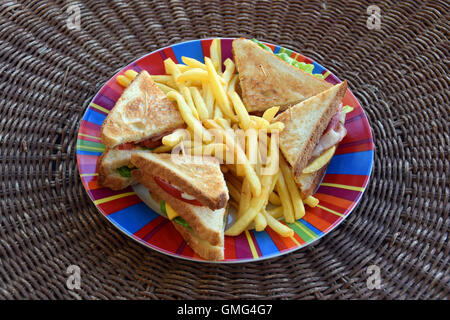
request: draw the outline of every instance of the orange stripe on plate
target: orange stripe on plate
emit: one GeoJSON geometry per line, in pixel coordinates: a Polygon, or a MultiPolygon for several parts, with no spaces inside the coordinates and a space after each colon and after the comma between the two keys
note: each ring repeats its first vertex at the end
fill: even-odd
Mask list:
{"type": "Polygon", "coordinates": [[[345,212],[346,208],[350,207],[354,204],[353,202],[346,199],[336,197],[331,195],[321,193],[317,193],[313,196],[320,200],[319,201],[319,205],[321,201],[323,201],[332,204],[340,208],[345,212]]]}
{"type": "Polygon", "coordinates": [[[317,216],[307,210],[305,216],[302,218],[306,221],[312,225],[316,228],[323,232],[326,232],[324,231],[332,225],[328,222],[329,221],[324,220],[317,216]]]}

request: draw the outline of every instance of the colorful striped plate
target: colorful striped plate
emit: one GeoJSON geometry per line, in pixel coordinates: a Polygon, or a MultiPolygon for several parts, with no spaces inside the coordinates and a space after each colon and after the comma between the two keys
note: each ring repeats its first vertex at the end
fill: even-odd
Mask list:
{"type": "MultiPolygon", "coordinates": [[[[105,148],[100,139],[100,129],[103,121],[122,93],[123,88],[117,84],[115,78],[129,69],[137,71],[146,70],[151,74],[165,74],[163,60],[169,57],[179,64],[183,55],[203,61],[204,56],[209,56],[209,50],[212,39],[203,39],[181,43],[155,51],[133,62],[124,68],[104,85],[89,105],[81,122],[77,142],[77,161],[82,182],[89,196],[97,208],[109,221],[126,234],[146,246],[174,257],[197,261],[205,261],[190,249],[169,221],[150,208],[138,195],[136,188],[130,188],[120,191],[113,191],[107,188],[103,188],[97,184],[98,173],[96,163],[105,148]]],[[[304,247],[330,232],[351,212],[361,197],[368,183],[373,164],[373,142],[369,124],[363,110],[354,95],[348,89],[342,104],[351,106],[355,109],[347,115],[346,121],[347,135],[338,148],[315,195],[321,201],[316,208],[306,207],[306,213],[303,218],[289,225],[295,232],[291,238],[281,237],[268,227],[263,232],[247,231],[236,237],[225,237],[225,259],[220,262],[230,263],[255,261],[278,256],[304,247]]],[[[267,44],[275,52],[285,52],[299,61],[314,64],[313,73],[322,73],[328,82],[335,84],[341,82],[338,78],[317,63],[299,54],[275,45],[267,44]]],[[[225,38],[220,40],[222,61],[232,57],[231,44],[233,39],[225,38]]]]}

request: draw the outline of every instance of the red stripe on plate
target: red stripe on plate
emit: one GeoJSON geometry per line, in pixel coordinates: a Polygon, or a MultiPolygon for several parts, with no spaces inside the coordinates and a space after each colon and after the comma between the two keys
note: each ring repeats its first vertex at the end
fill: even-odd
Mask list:
{"type": "Polygon", "coordinates": [[[308,208],[304,217],[302,218],[306,221],[312,225],[316,228],[323,232],[325,232],[331,225],[331,223],[326,220],[322,219],[321,217],[314,214],[309,210],[312,209],[308,207],[308,208]]]}
{"type": "Polygon", "coordinates": [[[237,259],[236,249],[235,244],[234,237],[229,236],[225,236],[224,239],[224,248],[225,246],[224,255],[225,259],[229,260],[230,259],[237,259]]]}
{"type": "Polygon", "coordinates": [[[367,180],[367,176],[365,175],[356,175],[336,174],[326,174],[323,179],[322,183],[332,183],[346,185],[358,187],[363,187],[366,180],[367,180]]]}
{"type": "Polygon", "coordinates": [[[133,235],[139,239],[143,240],[145,236],[149,235],[152,230],[158,225],[159,225],[167,219],[163,218],[164,217],[159,216],[134,233],[133,235]]]}
{"type": "Polygon", "coordinates": [[[165,223],[164,225],[161,225],[159,229],[153,234],[149,237],[144,237],[146,242],[150,243],[155,246],[162,249],[175,254],[177,250],[181,244],[184,240],[174,227],[171,222],[170,223],[167,219],[163,219],[167,221],[160,224],[165,223]]]}
{"type": "Polygon", "coordinates": [[[81,123],[79,133],[82,133],[98,137],[100,138],[100,134],[101,126],[95,124],[91,122],[85,121],[87,120],[82,120],[81,123]]]}
{"type": "Polygon", "coordinates": [[[311,64],[312,62],[313,61],[309,59],[300,54],[298,54],[298,56],[296,58],[297,61],[302,62],[307,64],[311,64]]]}
{"type": "Polygon", "coordinates": [[[367,140],[364,140],[359,142],[348,144],[343,144],[338,145],[338,147],[335,152],[335,155],[345,154],[352,153],[367,151],[374,149],[373,148],[373,142],[370,140],[368,143],[367,140]]]}
{"type": "Polygon", "coordinates": [[[143,201],[136,195],[131,195],[129,196],[128,196],[117,199],[103,203],[97,205],[98,208],[106,215],[108,215],[128,207],[141,202],[143,201]]]}
{"type": "Polygon", "coordinates": [[[173,50],[170,46],[169,48],[167,48],[163,49],[163,51],[166,57],[169,58],[170,58],[177,64],[179,63],[173,50]]]}
{"type": "Polygon", "coordinates": [[[149,74],[154,75],[162,75],[166,74],[162,56],[159,54],[153,54],[146,56],[145,59],[141,59],[135,63],[140,68],[147,71],[149,74]]]}
{"type": "Polygon", "coordinates": [[[206,40],[201,40],[201,44],[203,52],[204,57],[209,57],[210,59],[210,50],[211,44],[213,40],[214,39],[204,39],[206,40]]]}
{"type": "Polygon", "coordinates": [[[320,219],[324,220],[330,224],[331,225],[335,223],[337,219],[338,219],[341,217],[332,213],[317,207],[314,208],[309,208],[309,210],[308,210],[310,214],[320,218],[320,219]]]}

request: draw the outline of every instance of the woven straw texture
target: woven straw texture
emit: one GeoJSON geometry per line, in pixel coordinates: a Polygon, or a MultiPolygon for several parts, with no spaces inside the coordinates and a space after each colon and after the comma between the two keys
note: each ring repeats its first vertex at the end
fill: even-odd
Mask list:
{"type": "Polygon", "coordinates": [[[0,1],[0,140],[0,299],[230,299],[449,299],[449,87],[449,1],[204,1],[200,0],[120,1],[0,1]],[[89,102],[104,83],[123,66],[153,50],[182,41],[215,36],[228,37],[254,37],[292,49],[319,62],[340,78],[348,80],[349,86],[367,113],[373,131],[375,147],[374,167],[368,188],[354,212],[328,235],[307,248],[279,257],[259,262],[233,265],[212,265],[175,259],[146,248],[121,233],[99,214],[85,192],[78,174],[75,153],[78,125],[89,102]],[[81,272],[81,289],[69,290],[66,285],[69,265],[79,265],[81,272]],[[67,7],[72,4],[80,9],[81,30],[70,30],[67,26],[67,7]],[[382,29],[369,29],[367,8],[374,3],[380,7],[382,29]],[[372,290],[369,281],[371,264],[380,267],[381,288],[372,290]]]}

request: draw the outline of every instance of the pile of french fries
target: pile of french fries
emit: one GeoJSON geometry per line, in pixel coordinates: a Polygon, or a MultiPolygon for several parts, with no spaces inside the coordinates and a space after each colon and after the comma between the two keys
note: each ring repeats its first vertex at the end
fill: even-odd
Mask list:
{"type": "MultiPolygon", "coordinates": [[[[224,61],[225,70],[222,69],[219,40],[213,39],[210,50],[210,58],[205,57],[203,62],[187,57],[182,57],[183,64],[176,64],[170,57],[164,61],[166,75],[151,75],[153,80],[169,99],[175,101],[188,129],[178,129],[163,138],[161,146],[151,152],[173,152],[174,148],[180,148],[184,154],[197,155],[211,155],[223,160],[221,166],[230,194],[230,204],[235,207],[237,214],[235,222],[224,234],[231,236],[235,236],[252,227],[257,231],[262,231],[268,226],[283,237],[293,237],[294,231],[286,224],[293,223],[305,215],[304,203],[310,206],[317,206],[318,200],[311,196],[303,200],[294,179],[292,171],[279,152],[278,135],[284,128],[284,123],[273,121],[280,107],[273,107],[266,110],[262,116],[250,115],[236,89],[239,79],[234,62],[230,58],[224,61]],[[284,218],[284,224],[279,218],[284,218]]],[[[137,73],[131,69],[116,77],[117,82],[125,87],[133,80],[137,73]]]]}

